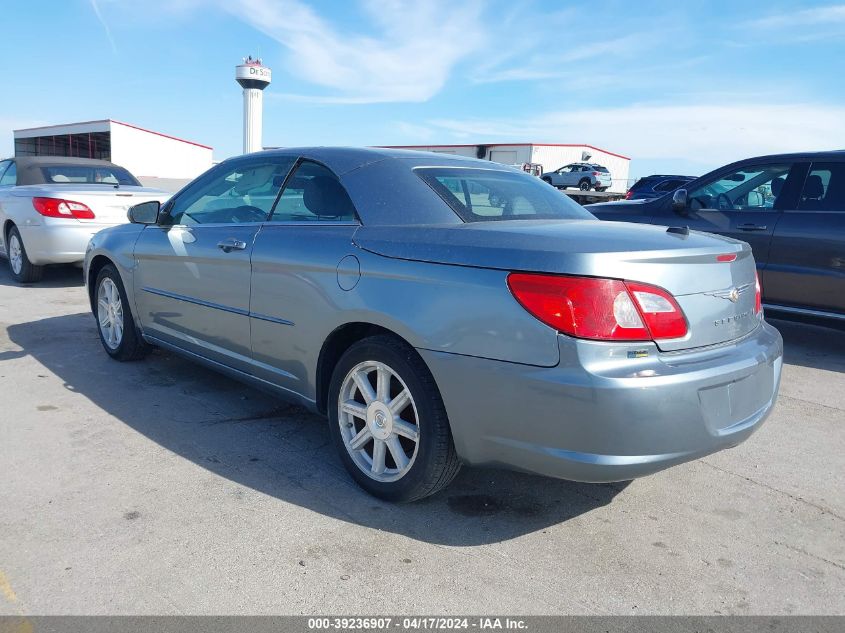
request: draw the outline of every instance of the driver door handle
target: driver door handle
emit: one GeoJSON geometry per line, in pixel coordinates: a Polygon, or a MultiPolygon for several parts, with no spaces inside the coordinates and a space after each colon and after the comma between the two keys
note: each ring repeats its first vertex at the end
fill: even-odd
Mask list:
{"type": "Polygon", "coordinates": [[[228,253],[234,250],[245,250],[247,247],[247,243],[241,240],[234,238],[228,238],[228,239],[221,241],[217,244],[218,248],[219,248],[225,252],[228,253]]]}
{"type": "Polygon", "coordinates": [[[739,224],[738,227],[739,229],[745,231],[763,231],[767,229],[767,225],[759,225],[751,223],[739,224]]]}

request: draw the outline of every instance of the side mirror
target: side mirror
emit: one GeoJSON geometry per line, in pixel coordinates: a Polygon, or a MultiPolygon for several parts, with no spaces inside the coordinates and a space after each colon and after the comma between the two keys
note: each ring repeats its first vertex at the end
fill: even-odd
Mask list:
{"type": "Polygon", "coordinates": [[[676,190],[673,194],[672,199],[672,209],[677,212],[682,213],[686,212],[688,205],[688,193],[686,189],[681,188],[676,190]]]}
{"type": "Polygon", "coordinates": [[[137,204],[129,208],[127,213],[129,221],[132,223],[149,225],[156,224],[161,206],[159,201],[154,200],[137,204]]]}

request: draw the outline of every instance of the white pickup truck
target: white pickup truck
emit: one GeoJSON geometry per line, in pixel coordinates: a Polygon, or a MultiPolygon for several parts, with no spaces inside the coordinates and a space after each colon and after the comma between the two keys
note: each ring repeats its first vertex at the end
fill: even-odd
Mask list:
{"type": "Polygon", "coordinates": [[[127,211],[130,206],[146,201],[157,200],[163,203],[171,194],[161,190],[143,187],[137,179],[125,169],[104,160],[46,156],[42,157],[19,157],[0,161],[0,253],[7,258],[12,275],[19,283],[39,282],[46,264],[82,264],[90,237],[104,228],[128,222],[127,211]]]}

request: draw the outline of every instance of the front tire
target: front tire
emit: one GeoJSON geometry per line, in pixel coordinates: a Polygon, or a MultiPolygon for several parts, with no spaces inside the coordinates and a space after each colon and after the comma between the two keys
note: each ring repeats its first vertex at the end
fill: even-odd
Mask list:
{"type": "Polygon", "coordinates": [[[138,360],[146,356],[151,348],[143,339],[134,321],[129,303],[120,275],[112,264],[107,264],[100,271],[97,277],[95,292],[94,314],[97,320],[98,332],[105,351],[113,358],[120,361],[138,360]]]}
{"type": "Polygon", "coordinates": [[[409,502],[434,494],[448,485],[458,473],[461,465],[453,443],[447,415],[438,389],[428,368],[414,349],[393,336],[377,335],[360,341],[351,346],[342,356],[334,370],[330,384],[328,405],[330,432],[341,459],[349,473],[362,488],[374,496],[392,502],[409,502]]]}
{"type": "Polygon", "coordinates": [[[28,256],[18,229],[13,225],[9,231],[7,238],[7,254],[9,263],[10,271],[14,279],[20,283],[32,283],[40,281],[43,276],[44,267],[32,264],[28,256]]]}

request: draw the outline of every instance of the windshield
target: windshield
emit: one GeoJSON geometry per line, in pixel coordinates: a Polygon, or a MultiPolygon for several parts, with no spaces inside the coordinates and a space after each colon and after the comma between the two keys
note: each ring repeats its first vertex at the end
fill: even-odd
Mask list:
{"type": "Polygon", "coordinates": [[[524,173],[472,168],[418,168],[414,171],[466,222],[524,219],[594,219],[594,216],[561,192],[535,177],[524,173]]]}
{"type": "Polygon", "coordinates": [[[126,170],[120,167],[105,165],[54,165],[42,167],[45,182],[58,184],[63,183],[118,185],[140,186],[139,182],[126,170]]]}

